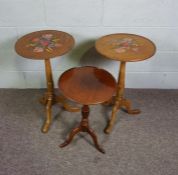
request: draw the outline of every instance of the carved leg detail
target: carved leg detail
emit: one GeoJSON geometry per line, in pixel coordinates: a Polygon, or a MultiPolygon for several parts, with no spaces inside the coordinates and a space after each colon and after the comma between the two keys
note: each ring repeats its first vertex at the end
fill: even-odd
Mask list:
{"type": "Polygon", "coordinates": [[[46,111],[47,115],[44,125],[42,129],[43,134],[44,133],[48,132],[51,122],[51,115],[52,101],[53,100],[49,99],[48,100],[46,107],[46,111]]]}
{"type": "Polygon", "coordinates": [[[81,131],[81,128],[79,127],[75,128],[71,131],[71,132],[68,138],[65,142],[60,145],[61,149],[62,148],[66,146],[72,141],[74,136],[81,131]]]}
{"type": "Polygon", "coordinates": [[[109,134],[111,131],[113,127],[113,126],[115,123],[116,118],[116,114],[120,105],[119,101],[116,101],[116,102],[112,110],[112,113],[111,118],[107,127],[105,130],[105,133],[109,134]]]}
{"type": "Polygon", "coordinates": [[[93,130],[89,128],[87,128],[87,132],[89,133],[93,140],[96,147],[101,153],[105,153],[105,152],[99,145],[97,139],[97,137],[93,130]]]}
{"type": "Polygon", "coordinates": [[[125,111],[129,114],[139,114],[141,111],[138,109],[131,109],[131,102],[129,100],[123,99],[122,102],[122,106],[125,107],[125,111]]]}

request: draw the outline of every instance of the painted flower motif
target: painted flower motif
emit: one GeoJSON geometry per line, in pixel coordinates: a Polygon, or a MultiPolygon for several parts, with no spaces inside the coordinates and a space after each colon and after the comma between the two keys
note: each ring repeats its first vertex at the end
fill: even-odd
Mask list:
{"type": "Polygon", "coordinates": [[[121,47],[122,48],[118,48],[114,50],[118,53],[122,53],[126,52],[126,49],[121,47]]]}
{"type": "Polygon", "coordinates": [[[54,36],[51,34],[43,34],[42,37],[46,39],[50,39],[54,36]]]}
{"type": "Polygon", "coordinates": [[[39,38],[36,38],[32,39],[32,42],[38,42],[39,40],[39,38]]]}
{"type": "Polygon", "coordinates": [[[129,51],[138,52],[139,50],[139,46],[138,44],[134,39],[130,38],[125,38],[121,39],[116,39],[110,42],[112,43],[110,43],[112,46],[112,50],[113,48],[115,52],[119,53],[123,53],[129,51]]]}
{"type": "Polygon", "coordinates": [[[47,34],[43,34],[42,36],[38,37],[32,39],[29,44],[26,45],[26,47],[31,47],[33,48],[33,52],[39,53],[42,52],[46,51],[48,52],[52,52],[53,50],[54,49],[62,46],[61,42],[60,44],[59,41],[60,43],[60,38],[57,38],[52,35],[54,34],[50,34],[51,33],[47,34]]]}
{"type": "Polygon", "coordinates": [[[137,47],[131,49],[135,52],[138,52],[139,50],[139,48],[137,47]]]}
{"type": "Polygon", "coordinates": [[[61,47],[63,45],[61,43],[57,43],[56,42],[55,47],[61,47]]]}
{"type": "Polygon", "coordinates": [[[51,43],[49,41],[45,40],[41,40],[40,43],[42,46],[47,46],[51,43]]]}
{"type": "Polygon", "coordinates": [[[35,47],[33,50],[33,52],[39,53],[44,51],[45,50],[41,47],[35,47]]]}
{"type": "Polygon", "coordinates": [[[55,44],[53,43],[51,43],[47,46],[50,48],[55,48],[55,44]]]}

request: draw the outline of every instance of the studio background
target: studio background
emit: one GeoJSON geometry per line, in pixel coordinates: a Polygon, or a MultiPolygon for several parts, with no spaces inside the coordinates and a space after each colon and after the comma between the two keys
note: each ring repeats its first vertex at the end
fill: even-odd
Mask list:
{"type": "Polygon", "coordinates": [[[72,51],[60,58],[51,59],[52,63],[55,83],[56,84],[57,80],[61,73],[70,68],[75,66],[92,65],[104,68],[112,73],[116,78],[118,73],[118,62],[105,59],[98,55],[93,48],[95,40],[104,35],[114,33],[132,33],[142,35],[152,40],[157,45],[157,52],[154,57],[145,61],[132,63],[127,64],[127,69],[126,88],[149,88],[172,89],[178,88],[178,9],[178,0],[123,0],[0,0],[0,88],[46,88],[44,68],[44,62],[35,60],[26,59],[19,56],[15,53],[14,46],[18,38],[30,32],[47,29],[55,29],[70,33],[76,40],[75,46],[72,51]]]}

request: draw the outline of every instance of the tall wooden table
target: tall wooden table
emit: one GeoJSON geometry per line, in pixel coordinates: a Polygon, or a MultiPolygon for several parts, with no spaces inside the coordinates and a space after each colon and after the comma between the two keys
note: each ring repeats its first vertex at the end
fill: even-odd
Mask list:
{"type": "Polygon", "coordinates": [[[109,59],[114,59],[112,60],[120,61],[120,69],[118,77],[118,85],[116,95],[114,102],[114,106],[113,106],[111,118],[107,127],[105,130],[106,133],[110,133],[112,129],[116,119],[116,114],[119,109],[123,107],[124,107],[126,112],[130,114],[139,114],[141,110],[135,109],[131,109],[131,102],[127,99],[124,98],[125,78],[126,66],[126,62],[132,62],[141,61],[147,59],[151,57],[155,54],[156,48],[154,43],[148,39],[142,36],[131,34],[123,33],[119,33],[117,34],[113,34],[104,36],[98,39],[95,44],[96,50],[102,55],[109,59]]]}
{"type": "Polygon", "coordinates": [[[61,31],[51,30],[42,30],[44,31],[39,31],[28,34],[24,36],[17,41],[15,45],[15,49],[17,53],[21,56],[29,59],[40,60],[44,60],[45,64],[45,68],[47,85],[47,91],[44,96],[40,101],[42,104],[46,106],[46,115],[47,113],[46,119],[42,128],[42,132],[47,133],[50,126],[52,118],[51,117],[51,111],[52,105],[53,105],[57,103],[61,103],[64,107],[66,110],[74,112],[80,110],[77,108],[71,108],[65,101],[64,97],[55,95],[54,90],[54,85],[53,81],[52,70],[50,60],[52,58],[63,55],[72,49],[74,45],[74,40],[72,36],[67,33],[61,31]]]}

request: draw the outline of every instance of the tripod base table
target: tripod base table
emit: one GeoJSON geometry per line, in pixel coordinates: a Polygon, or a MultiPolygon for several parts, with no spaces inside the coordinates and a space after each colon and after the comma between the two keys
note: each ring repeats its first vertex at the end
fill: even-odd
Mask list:
{"type": "Polygon", "coordinates": [[[95,44],[96,50],[102,55],[109,59],[120,61],[120,69],[118,77],[118,82],[116,95],[113,106],[111,118],[105,130],[106,133],[110,133],[114,125],[116,118],[116,114],[119,109],[124,107],[125,111],[130,114],[139,114],[140,110],[131,108],[131,102],[128,100],[124,98],[125,79],[126,65],[127,62],[132,62],[141,61],[147,59],[151,57],[155,54],[156,48],[153,42],[146,38],[142,36],[131,34],[122,33],[118,34],[113,34],[105,36],[102,37],[97,40],[95,44]]]}
{"type": "Polygon", "coordinates": [[[42,128],[42,132],[44,133],[48,132],[51,122],[51,114],[52,106],[55,104],[59,103],[63,105],[66,110],[71,111],[79,111],[80,109],[75,108],[71,108],[65,101],[64,97],[59,97],[54,94],[54,85],[53,81],[52,70],[50,60],[52,58],[63,55],[69,51],[70,50],[71,50],[74,44],[74,40],[72,36],[67,33],[61,31],[51,30],[45,30],[43,31],[39,31],[28,34],[19,39],[16,43],[15,47],[16,51],[19,55],[29,59],[40,60],[44,60],[45,64],[46,81],[47,87],[47,91],[43,98],[40,99],[40,103],[46,106],[46,119],[42,128]]]}
{"type": "Polygon", "coordinates": [[[87,132],[91,137],[97,150],[98,150],[102,153],[105,153],[103,149],[100,146],[98,142],[97,137],[93,130],[90,128],[89,123],[89,105],[99,104],[107,101],[112,98],[112,97],[115,92],[116,88],[116,84],[115,80],[111,74],[104,70],[93,67],[86,66],[86,67],[77,68],[73,68],[67,71],[62,74],[59,80],[59,87],[62,92],[65,96],[66,97],[75,101],[78,103],[83,105],[82,110],[82,119],[78,127],[75,127],[70,133],[68,138],[64,143],[60,145],[60,147],[64,147],[68,145],[72,140],[77,133],[82,132],[87,132]]]}

